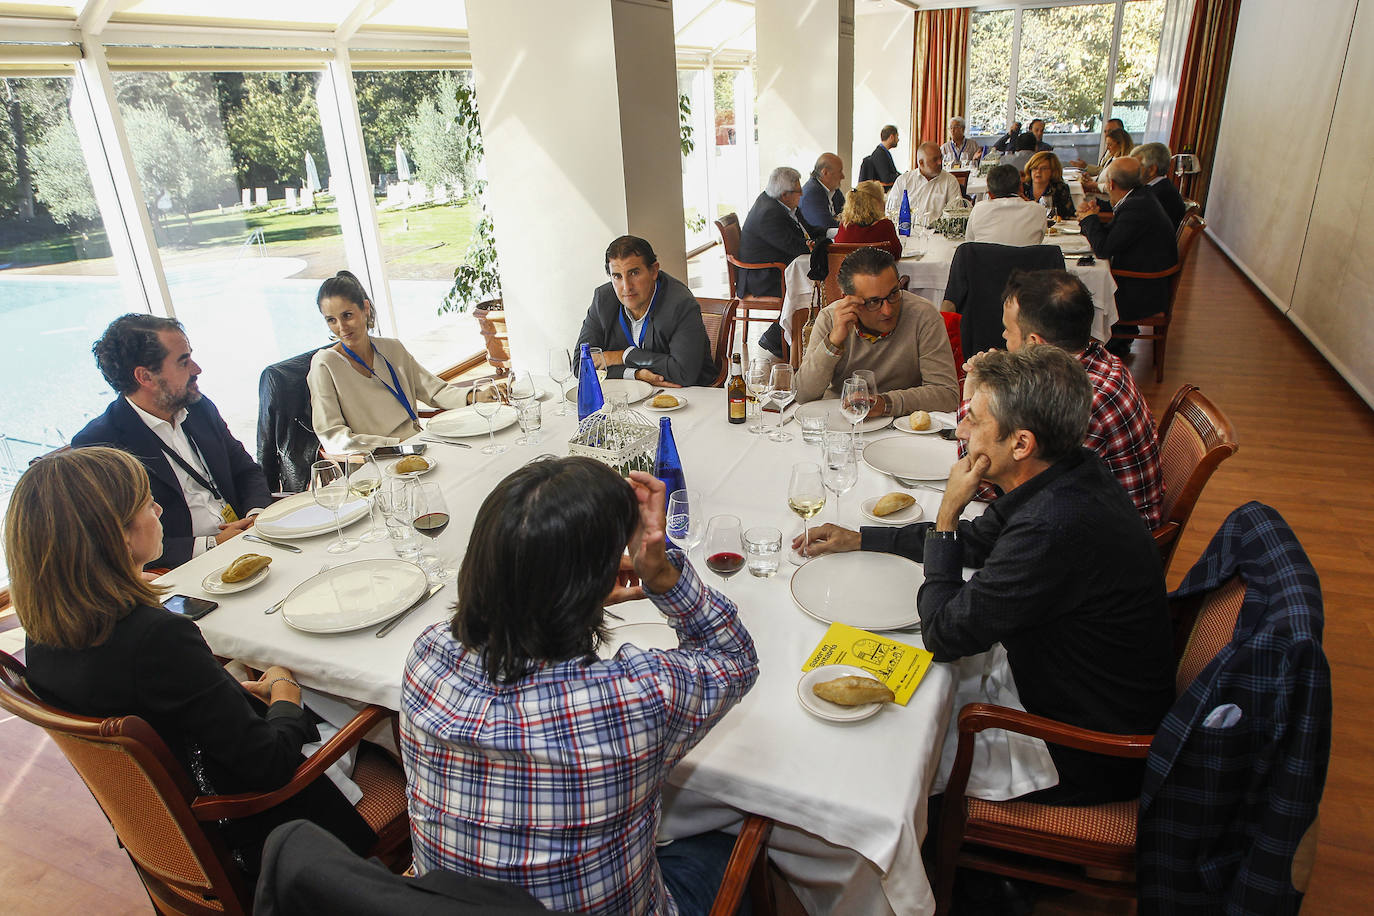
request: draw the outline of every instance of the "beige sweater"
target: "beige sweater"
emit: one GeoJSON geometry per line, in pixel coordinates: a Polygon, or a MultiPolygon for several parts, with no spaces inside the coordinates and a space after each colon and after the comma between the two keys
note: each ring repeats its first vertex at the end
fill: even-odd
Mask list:
{"type": "MultiPolygon", "coordinates": [[[[381,357],[374,360],[375,376],[365,376],[356,370],[350,357],[328,347],[314,353],[307,378],[311,395],[312,426],[325,450],[332,453],[394,445],[419,432],[420,428],[388,389],[391,384],[391,374],[381,357]]],[[[419,364],[398,340],[372,337],[373,347],[395,367],[402,391],[416,411],[420,402],[431,406],[448,408],[464,406],[467,402],[467,390],[450,386],[419,364]]]]}
{"type": "Polygon", "coordinates": [[[834,322],[834,305],[828,306],[820,312],[797,378],[797,397],[801,402],[838,397],[844,381],[857,369],[873,370],[879,392],[891,400],[893,416],[907,415],[916,410],[954,411],[959,405],[954,359],[943,321],[931,301],[903,290],[901,314],[897,326],[888,337],[872,342],[863,339],[852,328],[840,353],[833,354],[827,344],[834,322]]]}

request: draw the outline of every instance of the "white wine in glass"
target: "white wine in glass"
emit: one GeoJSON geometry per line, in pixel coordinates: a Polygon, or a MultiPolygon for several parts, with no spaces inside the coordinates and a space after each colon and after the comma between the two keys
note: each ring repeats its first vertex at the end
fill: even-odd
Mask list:
{"type": "Polygon", "coordinates": [[[788,500],[789,508],[803,519],[804,534],[803,549],[799,557],[794,551],[790,557],[792,562],[799,565],[806,562],[809,545],[809,520],[819,514],[825,505],[825,491],[820,466],[812,462],[800,462],[793,465],[788,490],[788,500]]]}
{"type": "Polygon", "coordinates": [[[387,539],[388,535],[383,524],[379,523],[374,495],[382,483],[382,472],[371,452],[356,452],[346,455],[345,460],[348,472],[348,492],[350,497],[368,500],[370,525],[368,530],[358,538],[362,542],[374,542],[387,539]]]}

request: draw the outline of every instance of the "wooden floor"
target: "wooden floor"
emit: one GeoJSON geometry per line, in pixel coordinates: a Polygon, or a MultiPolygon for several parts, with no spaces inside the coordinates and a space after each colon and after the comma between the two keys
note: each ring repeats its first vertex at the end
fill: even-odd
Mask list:
{"type": "MultiPolygon", "coordinates": [[[[1222,466],[1205,491],[1175,559],[1169,583],[1175,585],[1231,509],[1253,498],[1274,505],[1292,525],[1320,573],[1326,608],[1325,648],[1333,671],[1335,718],[1331,763],[1322,810],[1321,844],[1306,906],[1309,913],[1366,913],[1370,907],[1367,890],[1374,872],[1374,770],[1374,731],[1367,710],[1374,709],[1374,673],[1369,650],[1374,619],[1374,415],[1301,335],[1205,240],[1185,278],[1163,385],[1155,385],[1145,343],[1132,358],[1138,381],[1158,416],[1179,384],[1195,383],[1231,417],[1238,430],[1241,451],[1222,466]]],[[[53,744],[24,722],[0,720],[0,885],[8,914],[43,914],[84,910],[104,914],[150,911],[147,899],[98,808],[53,744]]],[[[1126,912],[1122,905],[1071,896],[1038,906],[1038,914],[1126,912]]]]}

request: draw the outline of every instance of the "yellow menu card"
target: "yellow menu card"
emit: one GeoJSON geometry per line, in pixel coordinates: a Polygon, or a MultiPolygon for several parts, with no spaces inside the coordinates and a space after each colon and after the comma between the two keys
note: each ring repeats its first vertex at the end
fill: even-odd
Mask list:
{"type": "Polygon", "coordinates": [[[825,665],[845,664],[863,668],[894,691],[896,704],[905,706],[934,659],[929,651],[874,633],[836,622],[832,624],[819,644],[802,667],[803,673],[825,665]]]}

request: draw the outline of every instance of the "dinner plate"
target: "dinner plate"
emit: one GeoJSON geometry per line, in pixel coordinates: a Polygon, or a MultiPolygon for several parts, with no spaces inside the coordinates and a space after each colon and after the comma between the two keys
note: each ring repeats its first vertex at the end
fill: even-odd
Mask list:
{"type": "MultiPolygon", "coordinates": [[[[604,398],[609,404],[611,393],[621,393],[625,394],[629,403],[633,404],[643,400],[654,390],[654,386],[640,380],[620,378],[622,379],[605,379],[600,382],[604,398]]],[[[577,403],[577,386],[575,385],[565,394],[565,399],[570,403],[577,403]]]]}
{"type": "Polygon", "coordinates": [[[1061,221],[1055,225],[1058,230],[1058,234],[1065,235],[1081,235],[1081,227],[1077,221],[1061,221]]]}
{"type": "MultiPolygon", "coordinates": [[[[799,421],[802,415],[812,415],[823,412],[827,418],[827,429],[837,431],[849,432],[855,428],[840,410],[837,399],[828,399],[804,404],[797,408],[797,414],[799,421]]],[[[892,416],[883,416],[874,418],[866,418],[857,425],[857,431],[862,434],[885,428],[892,424],[892,416]]]]}
{"type": "Polygon", "coordinates": [[[612,658],[623,645],[631,645],[644,650],[667,650],[680,648],[678,633],[669,624],[662,622],[650,621],[619,624],[609,628],[608,638],[599,651],[600,658],[612,658]]]}
{"type": "MultiPolygon", "coordinates": [[[[487,435],[489,430],[489,420],[477,412],[475,405],[473,405],[446,411],[430,419],[427,426],[428,433],[448,438],[462,438],[487,435]]],[[[496,432],[514,424],[518,418],[518,410],[508,405],[498,405],[497,411],[490,423],[490,428],[496,432]]]]}
{"type": "MultiPolygon", "coordinates": [[[[294,539],[311,537],[335,531],[335,516],[332,510],[319,506],[308,491],[290,496],[270,506],[257,515],[253,530],[265,537],[280,539],[294,539]]],[[[356,500],[344,504],[339,510],[340,525],[347,526],[367,516],[369,512],[367,500],[356,500]]]]}
{"type": "Polygon", "coordinates": [[[399,460],[393,462],[386,467],[385,473],[393,477],[415,478],[427,474],[436,467],[437,461],[433,458],[426,456],[417,456],[422,458],[427,462],[427,466],[424,470],[405,472],[398,472],[396,469],[399,460]]]}
{"type": "Polygon", "coordinates": [[[919,621],[916,605],[917,593],[924,580],[923,568],[913,561],[893,554],[865,551],[822,555],[809,560],[794,572],[790,586],[793,599],[802,611],[825,623],[840,622],[863,629],[886,630],[911,627],[919,621]]]}
{"type": "Polygon", "coordinates": [[[357,561],[328,569],[296,586],[283,602],[280,613],[288,625],[303,632],[322,634],[349,632],[384,622],[407,608],[424,593],[427,586],[426,574],[419,566],[402,560],[386,558],[357,561]]]}
{"type": "Polygon", "coordinates": [[[688,401],[683,395],[670,392],[666,392],[677,399],[677,405],[670,407],[658,407],[654,406],[651,399],[645,402],[644,407],[649,410],[657,412],[669,412],[681,409],[688,405],[688,401]]]}
{"type": "Polygon", "coordinates": [[[244,580],[232,583],[224,583],[221,577],[232,563],[207,575],[201,583],[202,589],[208,593],[218,595],[235,593],[256,586],[266,578],[271,569],[270,563],[252,576],[244,580]]]}
{"type": "Polygon", "coordinates": [[[864,500],[861,504],[861,510],[864,516],[878,524],[891,525],[901,525],[910,524],[921,520],[923,512],[921,505],[917,502],[897,512],[892,513],[886,516],[878,516],[874,514],[873,510],[877,502],[883,497],[879,496],[864,500]]]}
{"type": "Polygon", "coordinates": [[[864,447],[863,458],[869,466],[881,472],[913,480],[941,481],[948,479],[950,467],[957,458],[957,443],[946,440],[938,436],[888,436],[869,443],[864,447]]]}
{"type": "Polygon", "coordinates": [[[899,431],[904,433],[920,435],[929,435],[939,433],[942,429],[946,428],[944,423],[939,418],[931,417],[930,426],[926,429],[919,430],[911,428],[910,423],[910,415],[896,418],[891,425],[899,431]]]}
{"type": "Polygon", "coordinates": [[[848,675],[854,675],[872,678],[874,674],[856,666],[837,664],[821,666],[804,673],[797,683],[797,696],[800,703],[807,711],[821,719],[837,722],[850,722],[865,719],[877,713],[885,704],[875,702],[851,707],[833,703],[814,695],[813,688],[816,684],[848,675]]]}

